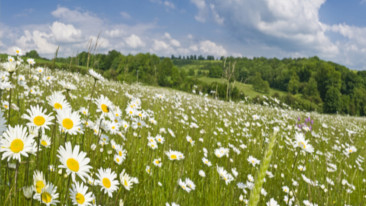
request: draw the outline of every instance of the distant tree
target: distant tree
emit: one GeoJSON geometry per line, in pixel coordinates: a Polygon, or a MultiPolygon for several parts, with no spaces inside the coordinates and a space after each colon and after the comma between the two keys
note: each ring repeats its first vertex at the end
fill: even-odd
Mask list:
{"type": "Polygon", "coordinates": [[[221,66],[217,64],[214,64],[209,67],[209,72],[208,76],[214,78],[218,78],[222,77],[222,75],[223,71],[221,66]]]}
{"type": "Polygon", "coordinates": [[[36,59],[40,59],[41,58],[36,50],[32,50],[28,52],[26,52],[25,57],[33,58],[36,59]]]}
{"type": "Polygon", "coordinates": [[[172,73],[173,64],[170,58],[164,58],[160,63],[158,66],[158,74],[159,72],[158,80],[158,84],[162,86],[170,86],[171,82],[170,81],[170,77],[172,73]]]}
{"type": "Polygon", "coordinates": [[[195,70],[192,68],[190,68],[188,74],[190,76],[195,76],[195,70]]]}
{"type": "Polygon", "coordinates": [[[314,96],[319,96],[318,88],[317,83],[314,77],[311,77],[305,86],[303,91],[304,95],[309,97],[314,96]]]}
{"type": "Polygon", "coordinates": [[[290,80],[288,84],[288,91],[293,94],[294,94],[298,93],[300,86],[299,77],[296,73],[295,71],[292,75],[290,80]]]}
{"type": "Polygon", "coordinates": [[[253,84],[253,89],[258,92],[265,93],[269,93],[269,83],[267,81],[263,80],[260,73],[258,71],[252,80],[251,80],[253,84]]]}
{"type": "Polygon", "coordinates": [[[214,56],[210,55],[208,55],[206,59],[209,60],[215,60],[214,56]]]}
{"type": "Polygon", "coordinates": [[[342,106],[342,103],[341,94],[338,88],[334,87],[330,87],[326,92],[324,102],[323,111],[326,113],[334,113],[339,112],[342,106]]]}

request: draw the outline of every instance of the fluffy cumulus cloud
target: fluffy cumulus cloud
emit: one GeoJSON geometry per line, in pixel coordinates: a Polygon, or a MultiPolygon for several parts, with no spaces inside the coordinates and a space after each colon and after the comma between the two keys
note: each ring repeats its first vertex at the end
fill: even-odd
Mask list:
{"type": "MultiPolygon", "coordinates": [[[[24,48],[24,50],[29,50],[34,49],[38,51],[39,53],[44,54],[51,54],[55,52],[57,48],[57,45],[51,42],[50,40],[52,37],[52,35],[45,32],[44,32],[37,30],[32,31],[26,30],[22,36],[18,39],[16,41],[16,45],[20,48],[24,48]]],[[[10,48],[11,51],[7,51],[12,53],[13,49],[10,48]]]]}
{"type": "Polygon", "coordinates": [[[53,34],[56,41],[66,43],[76,42],[81,40],[82,33],[81,30],[77,29],[72,25],[70,24],[66,24],[56,21],[57,22],[53,22],[52,26],[50,27],[52,34],[53,34]]]}
{"type": "MultiPolygon", "coordinates": [[[[211,19],[218,24],[223,26],[241,42],[248,43],[257,50],[261,50],[265,56],[275,56],[280,53],[284,56],[308,56],[317,55],[323,58],[339,62],[339,58],[352,59],[352,54],[345,52],[353,50],[362,53],[366,41],[365,28],[356,27],[343,24],[337,25],[328,25],[320,21],[319,16],[319,10],[326,0],[264,0],[248,1],[250,0],[238,1],[204,0],[190,0],[198,9],[195,19],[200,22],[206,22],[211,19]],[[346,41],[339,41],[330,37],[329,32],[334,32],[345,37],[346,41]],[[265,53],[269,51],[274,53],[265,53]]],[[[360,65],[344,62],[340,62],[360,69],[360,65]]]]}
{"type": "Polygon", "coordinates": [[[202,53],[205,54],[211,54],[215,56],[227,56],[228,54],[228,53],[224,47],[213,42],[208,40],[204,40],[206,41],[201,41],[199,44],[199,48],[202,53]]]}
{"type": "Polygon", "coordinates": [[[74,10],[64,7],[59,7],[51,13],[53,16],[59,19],[64,22],[69,23],[74,23],[79,25],[80,26],[84,25],[88,25],[92,23],[96,26],[98,26],[102,24],[102,20],[94,14],[89,13],[88,11],[74,10]]]}
{"type": "Polygon", "coordinates": [[[145,44],[141,39],[140,37],[134,34],[131,35],[126,38],[125,39],[125,43],[130,47],[134,49],[145,46],[145,44]]]}
{"type": "Polygon", "coordinates": [[[198,15],[202,15],[207,10],[212,11],[201,18],[208,18],[211,14],[217,23],[223,24],[239,38],[246,38],[247,41],[264,41],[292,52],[300,48],[306,52],[314,52],[314,49],[325,54],[337,54],[337,47],[326,37],[325,33],[326,29],[319,20],[318,14],[318,10],[325,0],[310,0],[306,1],[298,0],[281,0],[283,1],[271,0],[243,1],[228,1],[212,0],[202,3],[203,0],[192,0],[197,6],[199,10],[198,15]]]}
{"type": "MultiPolygon", "coordinates": [[[[100,18],[96,15],[92,13],[78,9],[74,10],[60,6],[50,13],[56,19],[52,22],[39,25],[31,25],[18,28],[12,28],[2,25],[0,33],[0,48],[12,54],[15,47],[20,47],[26,52],[35,48],[42,56],[48,57],[52,57],[58,46],[60,46],[59,55],[64,56],[74,55],[78,52],[87,50],[90,43],[93,45],[97,44],[97,48],[96,52],[105,53],[113,49],[115,49],[125,54],[129,53],[148,52],[154,53],[160,56],[199,54],[220,56],[229,54],[223,45],[213,41],[202,39],[195,39],[191,34],[187,37],[179,39],[167,32],[160,32],[155,22],[151,23],[142,23],[134,25],[120,24],[114,24],[100,18]],[[3,32],[12,33],[11,39],[3,39],[3,32]]],[[[152,0],[156,3],[163,5],[173,10],[176,6],[169,1],[158,1],[152,0]]],[[[122,17],[126,18],[130,17],[128,13],[121,12],[122,17]]]]}

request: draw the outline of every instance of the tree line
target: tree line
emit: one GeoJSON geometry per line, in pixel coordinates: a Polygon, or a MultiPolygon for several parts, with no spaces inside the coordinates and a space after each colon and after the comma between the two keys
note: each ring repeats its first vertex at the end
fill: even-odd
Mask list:
{"type": "MultiPolygon", "coordinates": [[[[270,88],[286,92],[286,96],[275,94],[275,96],[292,107],[307,110],[315,110],[326,113],[337,113],[364,116],[366,115],[366,71],[353,71],[344,66],[331,62],[322,60],[317,57],[303,58],[286,58],[282,59],[261,57],[253,58],[242,57],[238,58],[230,57],[222,57],[216,60],[212,55],[207,57],[192,55],[184,57],[160,57],[154,54],[146,53],[124,55],[114,49],[106,54],[91,54],[87,52],[81,52],[74,57],[56,58],[56,62],[64,63],[64,66],[74,70],[88,66],[100,71],[106,78],[131,83],[138,81],[147,84],[173,88],[185,91],[191,91],[196,88],[205,93],[214,94],[223,99],[240,100],[246,95],[231,83],[235,81],[253,85],[255,90],[264,94],[268,93],[270,88]],[[220,81],[208,84],[199,80],[198,76],[207,76],[213,78],[224,78],[229,83],[219,83],[220,81]],[[198,61],[202,66],[195,71],[192,67],[189,71],[182,69],[186,65],[193,65],[198,61]]],[[[38,56],[36,52],[30,51],[26,55],[38,56]]]]}

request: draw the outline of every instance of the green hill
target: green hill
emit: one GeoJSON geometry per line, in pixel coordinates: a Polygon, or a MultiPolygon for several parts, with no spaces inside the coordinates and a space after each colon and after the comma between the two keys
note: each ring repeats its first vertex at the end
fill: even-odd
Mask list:
{"type": "MultiPolygon", "coordinates": [[[[322,60],[317,57],[303,58],[287,58],[281,59],[260,57],[251,59],[244,57],[240,58],[224,57],[216,60],[212,57],[195,56],[164,58],[150,53],[131,55],[124,55],[117,51],[113,50],[105,54],[96,54],[90,55],[86,52],[82,52],[74,57],[56,58],[55,62],[45,59],[36,59],[37,65],[53,68],[58,68],[85,73],[88,65],[102,73],[105,77],[114,80],[129,83],[137,82],[149,85],[167,87],[184,91],[190,92],[194,89],[210,96],[212,91],[218,91],[218,97],[225,100],[241,101],[249,98],[249,102],[260,103],[264,101],[262,96],[274,96],[293,108],[309,111],[314,111],[329,113],[338,113],[362,116],[366,116],[366,71],[353,71],[344,66],[335,63],[322,60]]],[[[8,55],[1,55],[4,60],[8,55]]]]}

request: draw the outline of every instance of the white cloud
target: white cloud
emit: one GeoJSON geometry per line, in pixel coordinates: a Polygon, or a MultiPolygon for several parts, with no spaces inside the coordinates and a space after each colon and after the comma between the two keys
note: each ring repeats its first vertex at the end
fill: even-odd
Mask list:
{"type": "Polygon", "coordinates": [[[125,34],[126,33],[122,30],[118,29],[110,29],[112,30],[108,30],[104,33],[109,37],[113,37],[112,38],[116,37],[120,37],[120,36],[125,34]]]}
{"type": "Polygon", "coordinates": [[[52,33],[54,36],[56,41],[58,42],[65,43],[69,43],[76,42],[81,40],[82,34],[81,30],[77,29],[72,25],[70,24],[65,24],[57,21],[55,22],[54,22],[50,28],[52,33]]]}
{"type": "Polygon", "coordinates": [[[166,7],[171,9],[175,9],[175,6],[172,2],[168,1],[164,1],[164,6],[166,6],[166,7]]]}
{"type": "Polygon", "coordinates": [[[362,27],[350,26],[346,24],[336,24],[338,25],[334,25],[327,27],[330,31],[336,32],[349,39],[350,40],[354,41],[354,42],[363,46],[366,46],[366,27],[362,27]]]}
{"type": "Polygon", "coordinates": [[[251,44],[259,44],[256,46],[263,44],[270,47],[277,47],[277,50],[285,51],[287,55],[295,52],[299,52],[303,55],[309,55],[320,54],[331,58],[337,56],[339,52],[337,45],[326,35],[326,26],[319,19],[319,9],[326,0],[280,0],[233,1],[211,0],[191,0],[192,3],[196,5],[198,12],[195,18],[199,20],[205,20],[212,17],[216,23],[222,25],[241,42],[251,42],[251,44]]]}
{"type": "Polygon", "coordinates": [[[166,32],[165,34],[164,32],[164,37],[168,40],[170,45],[174,47],[180,47],[181,45],[179,41],[173,38],[172,38],[170,34],[166,32]]]}
{"type": "Polygon", "coordinates": [[[57,46],[56,44],[52,43],[52,34],[48,34],[44,32],[36,30],[32,31],[30,31],[26,30],[22,36],[18,39],[16,41],[16,46],[20,48],[25,51],[33,50],[33,49],[37,50],[40,54],[52,54],[56,52],[57,46]]]}
{"type": "Polygon", "coordinates": [[[98,26],[102,24],[102,20],[96,16],[88,12],[84,12],[76,10],[71,10],[65,7],[58,7],[56,10],[51,13],[53,16],[59,19],[64,22],[69,23],[77,23],[81,25],[86,24],[91,24],[98,25],[98,26]]]}
{"type": "Polygon", "coordinates": [[[98,36],[100,37],[96,36],[90,36],[89,38],[93,45],[97,44],[97,48],[108,49],[111,47],[109,40],[105,38],[98,36]]]}
{"type": "Polygon", "coordinates": [[[208,13],[208,8],[207,8],[205,0],[191,0],[192,3],[197,7],[199,11],[198,13],[195,17],[195,19],[199,22],[200,22],[204,23],[206,20],[208,13]]]}
{"type": "Polygon", "coordinates": [[[121,11],[123,12],[120,12],[120,14],[123,18],[128,19],[132,18],[131,17],[129,13],[125,12],[121,11]]]}
{"type": "Polygon", "coordinates": [[[221,25],[224,23],[224,18],[223,18],[217,13],[215,9],[215,5],[214,4],[210,4],[210,8],[212,12],[212,14],[214,18],[215,22],[221,25]]]}
{"type": "Polygon", "coordinates": [[[46,33],[42,32],[35,30],[37,31],[33,31],[33,41],[36,46],[37,50],[40,53],[48,53],[48,54],[56,52],[57,46],[49,41],[50,35],[46,33]]]}
{"type": "Polygon", "coordinates": [[[228,54],[228,53],[224,47],[213,42],[208,40],[204,40],[206,41],[201,41],[199,44],[199,51],[203,54],[209,55],[213,55],[217,57],[222,56],[227,56],[228,54]]]}
{"type": "Polygon", "coordinates": [[[134,34],[130,35],[129,37],[125,38],[125,43],[130,47],[134,49],[145,46],[145,44],[141,39],[140,37],[134,34]]]}
{"type": "Polygon", "coordinates": [[[170,46],[165,42],[160,40],[154,40],[154,41],[153,45],[152,50],[156,52],[163,51],[172,50],[170,46]]]}
{"type": "Polygon", "coordinates": [[[176,8],[174,3],[170,2],[172,1],[164,0],[166,1],[160,0],[150,0],[150,2],[158,4],[163,5],[167,10],[174,9],[176,8]]]}

